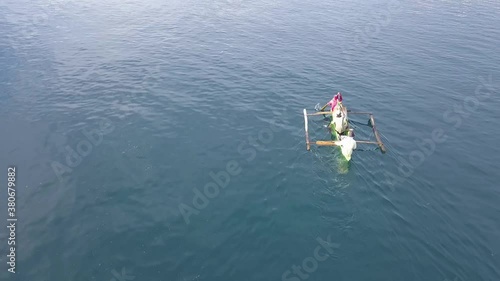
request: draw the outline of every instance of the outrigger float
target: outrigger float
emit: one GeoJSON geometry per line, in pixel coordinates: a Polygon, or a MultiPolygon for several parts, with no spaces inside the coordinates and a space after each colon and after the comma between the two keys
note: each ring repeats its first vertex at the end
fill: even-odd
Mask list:
{"type": "Polygon", "coordinates": [[[321,109],[314,113],[308,114],[306,109],[303,109],[305,124],[306,149],[310,151],[311,144],[319,146],[335,146],[340,147],[342,155],[344,156],[347,161],[350,161],[352,156],[353,151],[357,148],[357,144],[368,144],[377,145],[382,153],[386,153],[386,149],[382,141],[376,128],[375,121],[372,113],[368,112],[354,112],[348,109],[343,105],[341,93],[337,93],[331,101],[324,105],[321,109]],[[332,136],[332,140],[324,140],[310,141],[308,131],[308,116],[329,116],[330,123],[328,127],[330,130],[332,136]],[[348,114],[367,115],[369,116],[369,124],[372,128],[376,141],[364,140],[354,140],[354,129],[349,127],[349,123],[348,114]],[[324,111],[329,104],[331,107],[330,111],[324,111]]]}

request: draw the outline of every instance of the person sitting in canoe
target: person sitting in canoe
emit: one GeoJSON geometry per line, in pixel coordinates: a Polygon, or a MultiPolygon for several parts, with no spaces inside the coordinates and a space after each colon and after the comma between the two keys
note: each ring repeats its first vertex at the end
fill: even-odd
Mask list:
{"type": "Polygon", "coordinates": [[[331,107],[331,111],[334,111],[334,109],[336,106],[338,102],[342,102],[342,95],[339,91],[332,99],[332,100],[328,102],[328,105],[332,106],[331,107]]]}
{"type": "Polygon", "coordinates": [[[339,91],[333,98],[330,102],[326,104],[331,106],[331,112],[332,116],[331,125],[332,127],[339,136],[345,133],[348,128],[347,109],[343,106],[342,101],[342,95],[339,91]]]}

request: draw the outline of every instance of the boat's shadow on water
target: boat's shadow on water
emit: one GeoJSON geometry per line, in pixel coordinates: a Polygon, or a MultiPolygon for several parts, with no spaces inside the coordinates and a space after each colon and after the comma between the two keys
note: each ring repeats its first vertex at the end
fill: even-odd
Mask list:
{"type": "Polygon", "coordinates": [[[354,159],[348,161],[343,157],[338,148],[323,148],[315,150],[315,154],[316,158],[321,164],[317,166],[321,169],[320,173],[325,173],[329,175],[336,174],[344,175],[349,173],[351,167],[351,163],[354,159]]]}
{"type": "MultiPolygon", "coordinates": [[[[351,164],[351,162],[346,160],[342,155],[338,155],[337,158],[337,167],[336,167],[339,174],[346,174],[349,172],[351,164]]],[[[338,151],[334,154],[340,154],[338,151]]]]}

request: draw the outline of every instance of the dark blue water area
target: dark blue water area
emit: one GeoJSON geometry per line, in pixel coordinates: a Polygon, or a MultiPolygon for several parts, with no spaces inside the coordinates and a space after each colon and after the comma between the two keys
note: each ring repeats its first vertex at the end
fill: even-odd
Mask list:
{"type": "MultiPolygon", "coordinates": [[[[495,1],[380,0],[360,1],[186,1],[9,1],[0,2],[0,159],[2,165],[0,203],[7,219],[6,167],[16,165],[16,274],[7,271],[8,231],[0,230],[0,280],[327,280],[499,280],[500,201],[498,163],[500,159],[499,134],[500,66],[500,4],[495,1]],[[334,147],[314,147],[306,151],[303,108],[312,113],[316,104],[323,105],[341,90],[345,106],[354,111],[372,112],[388,152],[383,154],[375,147],[361,143],[348,164],[334,147]]],[[[313,140],[331,139],[322,116],[310,116],[308,133],[313,140]]],[[[365,115],[350,115],[358,140],[375,138],[365,115]]]]}

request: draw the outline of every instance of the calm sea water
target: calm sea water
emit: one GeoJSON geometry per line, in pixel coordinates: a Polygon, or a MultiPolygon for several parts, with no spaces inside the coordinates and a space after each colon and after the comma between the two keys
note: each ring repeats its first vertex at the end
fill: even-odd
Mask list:
{"type": "MultiPolygon", "coordinates": [[[[0,202],[3,224],[7,225],[7,166],[17,167],[16,274],[8,273],[7,227],[0,227],[0,280],[192,281],[201,280],[404,280],[409,281],[500,280],[500,198],[498,164],[500,157],[498,121],[500,116],[500,2],[492,0],[458,1],[418,0],[325,1],[155,0],[138,1],[6,0],[0,2],[0,202]],[[343,92],[346,105],[353,110],[373,112],[389,152],[382,154],[373,147],[360,145],[350,164],[343,162],[334,148],[305,149],[302,109],[326,103],[337,90],[343,92]]],[[[311,139],[328,138],[324,120],[317,116],[309,121],[311,139]]],[[[358,138],[373,138],[364,116],[352,116],[358,138]]]]}

